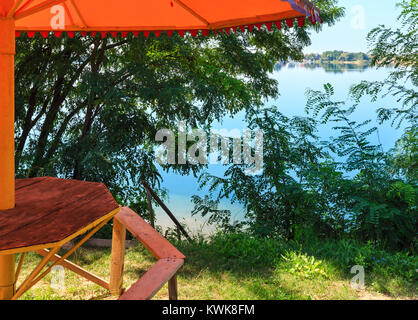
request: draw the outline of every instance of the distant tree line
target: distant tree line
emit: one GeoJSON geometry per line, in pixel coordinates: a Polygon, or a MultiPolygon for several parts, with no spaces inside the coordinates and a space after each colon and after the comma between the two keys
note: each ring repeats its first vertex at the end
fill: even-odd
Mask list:
{"type": "Polygon", "coordinates": [[[305,55],[305,60],[324,63],[343,62],[364,62],[368,63],[373,58],[366,54],[361,52],[355,53],[340,51],[335,50],[333,51],[326,51],[321,54],[312,53],[305,55]]]}

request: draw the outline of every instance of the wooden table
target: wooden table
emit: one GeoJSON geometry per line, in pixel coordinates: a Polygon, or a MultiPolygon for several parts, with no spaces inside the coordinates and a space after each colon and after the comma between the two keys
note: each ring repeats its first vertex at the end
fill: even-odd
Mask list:
{"type": "MultiPolygon", "coordinates": [[[[80,246],[118,213],[120,209],[118,204],[114,199],[104,184],[47,177],[24,179],[16,180],[16,208],[0,211],[0,255],[12,255],[18,253],[22,253],[16,272],[16,281],[23,262],[25,253],[29,251],[36,251],[45,256],[42,261],[16,291],[13,299],[17,298],[50,272],[52,265],[43,274],[39,274],[49,261],[54,261],[53,265],[61,263],[80,246]],[[64,244],[87,232],[87,234],[82,240],[62,257],[55,255],[64,244]]],[[[87,275],[92,281],[107,286],[101,279],[92,275],[87,275]]],[[[86,277],[86,271],[74,266],[74,272],[80,271],[86,277]]]]}

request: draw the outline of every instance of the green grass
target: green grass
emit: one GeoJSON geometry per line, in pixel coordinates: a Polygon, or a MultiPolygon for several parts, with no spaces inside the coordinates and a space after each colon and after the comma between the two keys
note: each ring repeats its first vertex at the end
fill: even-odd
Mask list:
{"type": "MultiPolygon", "coordinates": [[[[308,246],[276,240],[258,239],[245,234],[218,234],[209,240],[197,239],[192,243],[184,242],[173,243],[187,256],[186,264],[179,273],[179,299],[224,299],[228,300],[267,299],[271,300],[300,299],[417,299],[416,287],[417,279],[417,257],[399,253],[389,253],[375,249],[370,245],[360,245],[350,241],[330,242],[311,242],[308,246]],[[363,264],[366,272],[366,290],[356,290],[350,287],[351,269],[354,264],[363,264]]],[[[51,289],[51,282],[53,275],[49,275],[29,291],[23,295],[21,299],[112,299],[104,289],[83,279],[69,271],[65,271],[65,290],[51,289]]],[[[127,250],[125,262],[124,284],[129,287],[154,264],[155,260],[140,244],[127,250]]],[[[89,249],[83,248],[69,259],[105,279],[109,278],[110,258],[110,249],[89,249]]],[[[34,252],[28,255],[20,278],[24,279],[41,259],[34,252]]],[[[166,285],[154,299],[169,299],[166,285]]]]}

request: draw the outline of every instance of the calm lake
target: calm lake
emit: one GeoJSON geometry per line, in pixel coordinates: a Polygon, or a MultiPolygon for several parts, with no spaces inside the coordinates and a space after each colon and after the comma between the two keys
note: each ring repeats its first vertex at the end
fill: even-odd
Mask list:
{"type": "MultiPolygon", "coordinates": [[[[349,87],[364,80],[377,81],[385,79],[390,70],[386,69],[377,69],[364,67],[348,66],[329,66],[321,67],[309,65],[293,64],[292,63],[283,66],[277,65],[274,72],[271,76],[279,81],[280,98],[266,102],[266,106],[274,106],[287,116],[306,116],[305,108],[307,99],[305,93],[307,89],[321,90],[325,83],[333,84],[336,94],[334,99],[348,101],[349,87]]],[[[196,216],[192,218],[191,213],[193,206],[191,199],[192,195],[203,195],[207,194],[206,190],[199,190],[197,180],[191,176],[183,176],[164,173],[162,186],[168,190],[169,198],[165,203],[179,220],[186,223],[193,232],[201,231],[205,233],[210,233],[214,227],[207,226],[204,219],[196,216]]],[[[363,121],[369,119],[373,120],[372,126],[376,125],[379,129],[378,133],[371,137],[372,143],[381,143],[385,152],[394,146],[395,141],[401,137],[403,130],[391,127],[389,123],[378,125],[376,121],[376,110],[381,107],[390,107],[396,105],[396,101],[391,96],[373,103],[366,99],[364,99],[351,119],[358,121],[363,121]]],[[[241,113],[233,118],[225,118],[223,122],[214,125],[214,129],[241,132],[248,127],[243,120],[245,115],[241,113]]],[[[231,205],[227,200],[222,203],[222,209],[230,209],[235,220],[243,219],[244,211],[239,205],[231,205]]],[[[174,225],[160,208],[156,206],[157,224],[164,228],[174,226],[174,225]]],[[[332,131],[332,125],[327,125],[319,128],[318,135],[325,139],[331,136],[336,136],[338,132],[332,131]]],[[[225,168],[220,164],[209,165],[208,171],[212,174],[222,176],[225,168]]]]}

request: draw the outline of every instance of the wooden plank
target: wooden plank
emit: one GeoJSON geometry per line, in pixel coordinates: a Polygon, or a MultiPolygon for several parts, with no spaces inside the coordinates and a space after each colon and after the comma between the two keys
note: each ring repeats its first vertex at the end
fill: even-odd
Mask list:
{"type": "MultiPolygon", "coordinates": [[[[103,279],[91,273],[68,260],[65,259],[61,261],[58,264],[71,271],[83,277],[88,280],[93,282],[108,290],[109,290],[109,283],[103,279]]],[[[50,251],[44,249],[42,250],[37,250],[36,252],[41,255],[45,257],[49,252],[50,251]]],[[[51,261],[55,262],[61,259],[62,257],[56,254],[50,258],[51,261]]]]}
{"type": "Polygon", "coordinates": [[[126,229],[124,225],[114,218],[113,221],[112,249],[111,254],[110,279],[110,291],[113,296],[118,296],[122,293],[123,277],[124,263],[125,251],[126,229]]]}
{"type": "Polygon", "coordinates": [[[178,289],[177,278],[177,274],[175,274],[168,282],[168,288],[169,296],[169,300],[178,300],[178,289]]]}
{"type": "Polygon", "coordinates": [[[26,253],[22,253],[20,257],[20,259],[18,263],[18,265],[15,272],[15,281],[16,283],[18,279],[20,274],[21,269],[23,265],[24,260],[26,255],[26,253]]]}
{"type": "Polygon", "coordinates": [[[148,224],[136,213],[128,207],[122,207],[119,213],[114,217],[118,220],[127,228],[129,232],[137,238],[157,259],[169,258],[176,259],[185,259],[185,256],[180,252],[166,239],[159,233],[148,224]]]}
{"type": "Polygon", "coordinates": [[[118,300],[148,300],[152,298],[164,285],[168,281],[174,276],[184,263],[184,259],[161,259],[142,277],[125,292],[118,300]]]}

